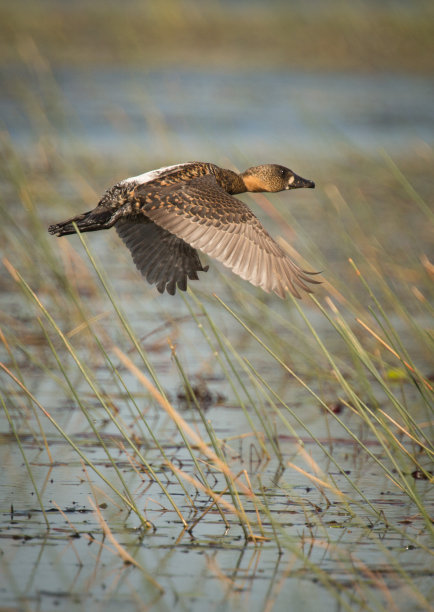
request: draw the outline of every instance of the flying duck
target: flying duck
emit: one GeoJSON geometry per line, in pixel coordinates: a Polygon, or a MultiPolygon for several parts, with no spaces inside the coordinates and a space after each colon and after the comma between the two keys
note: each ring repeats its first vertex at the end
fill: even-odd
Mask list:
{"type": "Polygon", "coordinates": [[[76,226],[82,233],[115,227],[118,234],[129,249],[137,267],[150,284],[156,284],[158,291],[174,295],[177,288],[186,291],[187,279],[198,280],[198,272],[207,272],[208,266],[202,267],[197,250],[216,259],[244,279],[268,292],[272,291],[283,298],[287,290],[300,299],[300,289],[312,293],[306,283],[319,283],[311,278],[312,272],[306,272],[291,260],[267,232],[248,206],[232,195],[247,192],[275,192],[299,188],[315,188],[314,182],[300,177],[284,166],[273,164],[254,166],[239,174],[206,162],[188,162],[155,170],[120,181],[105,192],[95,209],[48,227],[49,233],[60,236],[76,233],[76,226]]]}

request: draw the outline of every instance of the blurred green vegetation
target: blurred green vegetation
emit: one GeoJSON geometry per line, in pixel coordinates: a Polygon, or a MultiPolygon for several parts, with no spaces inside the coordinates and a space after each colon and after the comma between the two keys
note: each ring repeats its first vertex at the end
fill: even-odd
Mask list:
{"type": "Polygon", "coordinates": [[[158,68],[164,65],[185,65],[218,69],[268,67],[304,70],[357,70],[372,71],[393,70],[414,73],[430,73],[434,68],[434,4],[430,2],[385,2],[330,0],[323,2],[202,2],[182,0],[107,2],[61,2],[54,0],[40,0],[0,4],[0,62],[6,64],[14,61],[31,39],[51,64],[129,64],[158,68]]]}

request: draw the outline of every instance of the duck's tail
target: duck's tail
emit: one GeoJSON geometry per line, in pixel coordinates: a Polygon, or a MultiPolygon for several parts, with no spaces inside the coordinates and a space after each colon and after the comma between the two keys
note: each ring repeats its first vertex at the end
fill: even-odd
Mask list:
{"type": "Polygon", "coordinates": [[[80,232],[88,232],[109,229],[114,224],[117,219],[117,215],[112,210],[99,206],[91,211],[80,214],[65,221],[55,224],[49,226],[48,231],[51,234],[59,236],[63,236],[76,233],[76,228],[73,224],[77,226],[80,232]]]}

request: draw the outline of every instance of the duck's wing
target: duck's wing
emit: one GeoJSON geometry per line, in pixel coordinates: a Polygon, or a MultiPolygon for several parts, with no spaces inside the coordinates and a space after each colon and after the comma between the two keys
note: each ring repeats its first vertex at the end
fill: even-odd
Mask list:
{"type": "Polygon", "coordinates": [[[189,181],[160,187],[154,190],[147,188],[134,190],[134,197],[143,214],[159,226],[191,246],[216,259],[244,279],[268,292],[272,291],[283,298],[286,291],[290,291],[295,297],[300,297],[299,288],[311,294],[311,290],[305,283],[318,283],[313,279],[287,256],[267,232],[257,218],[244,203],[229,194],[220,186],[212,175],[206,175],[189,181]]]}
{"type": "Polygon", "coordinates": [[[150,284],[156,284],[158,290],[162,294],[166,289],[169,294],[174,295],[177,287],[181,290],[185,291],[187,287],[187,277],[191,280],[198,280],[197,271],[207,271],[208,266],[203,267],[195,250],[183,240],[154,223],[145,217],[138,217],[133,221],[127,218],[121,219],[115,225],[118,234],[129,249],[138,269],[150,284]]]}

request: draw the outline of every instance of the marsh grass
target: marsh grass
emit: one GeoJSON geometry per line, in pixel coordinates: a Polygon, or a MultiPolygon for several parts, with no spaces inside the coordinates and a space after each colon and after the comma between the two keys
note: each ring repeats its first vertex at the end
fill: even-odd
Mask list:
{"type": "Polygon", "coordinates": [[[228,11],[227,3],[203,2],[200,6],[188,0],[156,2],[129,1],[128,7],[112,2],[95,2],[84,9],[82,1],[68,6],[47,0],[28,4],[24,12],[14,5],[2,4],[0,11],[0,51],[4,62],[14,60],[14,50],[24,57],[33,55],[35,40],[51,63],[77,65],[87,64],[89,58],[101,64],[140,66],[145,58],[148,66],[209,66],[229,68],[235,65],[254,70],[258,66],[274,69],[290,66],[295,69],[396,70],[398,66],[418,73],[432,70],[433,9],[430,2],[420,1],[416,7],[403,3],[394,11],[374,3],[350,3],[334,0],[322,4],[294,1],[289,4],[273,2],[266,6],[256,2],[246,10],[242,3],[234,3],[228,11]]]}

